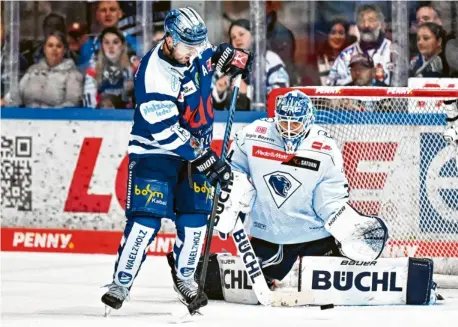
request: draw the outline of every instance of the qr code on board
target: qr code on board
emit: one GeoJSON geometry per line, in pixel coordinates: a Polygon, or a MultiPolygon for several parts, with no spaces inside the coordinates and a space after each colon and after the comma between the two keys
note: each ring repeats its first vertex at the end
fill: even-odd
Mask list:
{"type": "Polygon", "coordinates": [[[32,168],[31,164],[32,156],[32,138],[19,136],[9,138],[1,135],[0,155],[1,157],[1,206],[4,208],[15,208],[20,211],[32,211],[32,168]]]}

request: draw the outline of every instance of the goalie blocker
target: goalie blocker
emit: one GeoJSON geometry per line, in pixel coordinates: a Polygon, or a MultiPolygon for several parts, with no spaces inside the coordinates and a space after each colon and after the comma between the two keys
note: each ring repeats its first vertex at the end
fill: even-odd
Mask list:
{"type": "MultiPolygon", "coordinates": [[[[431,259],[411,258],[386,258],[373,261],[355,261],[342,257],[303,257],[302,262],[302,271],[297,270],[298,262],[287,277],[283,281],[278,292],[294,292],[298,289],[309,294],[310,301],[309,305],[322,305],[332,303],[336,305],[401,305],[405,304],[420,305],[431,304],[435,302],[435,284],[432,279],[433,273],[433,263],[431,259]]],[[[252,284],[243,263],[239,257],[224,253],[211,254],[207,275],[207,282],[204,290],[210,299],[224,300],[231,303],[250,304],[258,304],[258,300],[252,289],[252,284]]]]}

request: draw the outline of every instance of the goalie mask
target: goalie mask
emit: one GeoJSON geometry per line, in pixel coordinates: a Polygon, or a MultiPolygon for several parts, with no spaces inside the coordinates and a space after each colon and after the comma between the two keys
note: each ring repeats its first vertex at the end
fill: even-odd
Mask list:
{"type": "Polygon", "coordinates": [[[309,97],[302,92],[295,90],[285,94],[285,95],[277,97],[275,109],[275,116],[277,128],[278,131],[283,140],[286,153],[291,154],[295,153],[307,133],[310,129],[315,119],[315,109],[309,97]]]}
{"type": "Polygon", "coordinates": [[[171,36],[173,41],[173,47],[172,51],[176,52],[179,56],[188,56],[192,57],[198,55],[206,49],[207,45],[207,29],[204,22],[198,13],[190,7],[173,9],[166,17],[164,21],[164,30],[166,34],[171,36]]]}

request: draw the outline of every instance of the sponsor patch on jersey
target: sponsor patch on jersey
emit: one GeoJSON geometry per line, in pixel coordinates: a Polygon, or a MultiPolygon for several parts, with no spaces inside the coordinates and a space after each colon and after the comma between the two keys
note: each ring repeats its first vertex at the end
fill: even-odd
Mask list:
{"type": "Polygon", "coordinates": [[[211,58],[210,58],[206,61],[207,71],[209,71],[209,73],[212,69],[212,65],[211,58]]]}
{"type": "Polygon", "coordinates": [[[267,127],[261,126],[257,126],[255,129],[256,134],[257,133],[264,134],[267,132],[267,127]]]}
{"type": "Polygon", "coordinates": [[[272,197],[278,208],[282,206],[302,184],[289,173],[276,171],[270,174],[264,175],[263,177],[267,185],[272,197]]]}
{"type": "Polygon", "coordinates": [[[179,114],[178,110],[174,102],[168,100],[166,101],[161,101],[153,100],[148,102],[147,102],[140,105],[140,111],[145,120],[152,124],[155,123],[160,122],[167,119],[179,114]]]}
{"type": "Polygon", "coordinates": [[[316,141],[312,143],[312,148],[318,150],[332,151],[332,147],[328,145],[321,142],[316,141]]]}
{"type": "Polygon", "coordinates": [[[176,92],[179,91],[180,83],[179,79],[175,76],[172,76],[171,79],[171,85],[172,91],[176,92]]]}
{"type": "Polygon", "coordinates": [[[294,157],[294,155],[290,155],[285,152],[272,149],[263,147],[255,146],[253,146],[252,151],[252,156],[254,157],[284,162],[289,160],[294,157]]]}
{"type": "Polygon", "coordinates": [[[308,158],[301,157],[297,156],[295,156],[290,160],[281,164],[306,169],[310,170],[317,171],[318,171],[320,166],[320,161],[308,158]]]}
{"type": "Polygon", "coordinates": [[[193,81],[189,81],[189,82],[183,85],[183,92],[184,96],[187,96],[197,91],[197,89],[193,81]]]}

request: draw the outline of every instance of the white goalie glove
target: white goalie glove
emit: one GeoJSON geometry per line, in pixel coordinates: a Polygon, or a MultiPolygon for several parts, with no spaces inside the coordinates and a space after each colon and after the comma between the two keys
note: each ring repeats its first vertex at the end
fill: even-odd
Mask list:
{"type": "Polygon", "coordinates": [[[341,253],[348,258],[357,261],[371,261],[375,260],[379,257],[383,250],[388,237],[388,230],[385,224],[380,218],[362,215],[346,203],[342,208],[337,211],[334,215],[330,217],[328,221],[325,225],[326,230],[335,238],[338,243],[341,253]]]}
{"type": "Polygon", "coordinates": [[[233,230],[239,214],[242,213],[250,213],[256,194],[256,190],[250,182],[245,174],[234,170],[232,172],[231,181],[228,186],[221,190],[217,204],[215,229],[223,234],[228,234],[233,230]]]}

